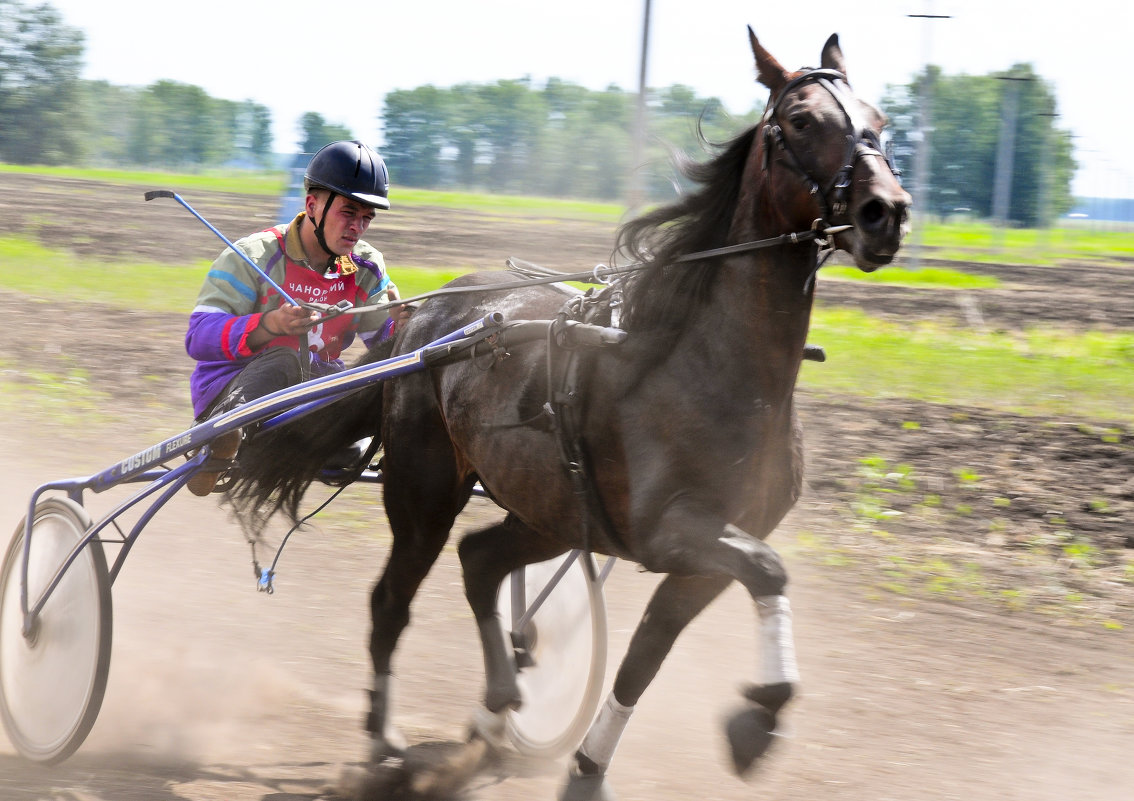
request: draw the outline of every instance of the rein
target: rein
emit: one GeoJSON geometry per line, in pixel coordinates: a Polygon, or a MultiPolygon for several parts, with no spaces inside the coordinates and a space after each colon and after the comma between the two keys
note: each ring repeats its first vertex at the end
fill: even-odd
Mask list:
{"type": "MultiPolygon", "coordinates": [[[[675,265],[774,247],[815,241],[825,254],[816,256],[816,266],[808,285],[832,249],[829,237],[854,227],[848,224],[829,226],[826,219],[836,219],[846,214],[854,166],[860,158],[877,157],[883,159],[894,174],[899,173],[883,150],[878,134],[861,119],[849,97],[838,82],[846,83],[846,75],[835,69],[809,69],[788,82],[776,97],[770,101],[762,119],[764,143],[763,169],[766,174],[773,163],[770,154],[773,148],[780,150],[785,158],[776,160],[803,178],[810,194],[816,197],[820,214],[808,231],[789,233],[765,239],[686,254],[673,260],[675,265]],[[793,89],[807,82],[816,82],[835,98],[846,119],[845,149],[843,163],[824,189],[804,167],[787,142],[777,116],[780,101],[793,89]]],[[[649,266],[649,262],[637,262],[621,267],[596,266],[592,271],[548,274],[513,282],[464,287],[445,287],[395,302],[348,308],[316,303],[302,303],[304,307],[317,311],[326,319],[343,314],[356,314],[383,310],[439,296],[477,292],[504,291],[529,286],[570,281],[606,284],[612,276],[644,269],[649,266]]]]}
{"type": "MultiPolygon", "coordinates": [[[[650,262],[637,262],[621,267],[598,265],[590,271],[571,273],[548,273],[542,277],[535,277],[517,281],[474,286],[444,287],[394,302],[347,308],[342,305],[333,305],[303,301],[302,306],[319,312],[326,319],[345,314],[358,314],[389,309],[397,306],[419,302],[439,296],[480,292],[512,290],[523,287],[573,281],[601,284],[609,283],[610,277],[645,269],[650,266],[650,262]]],[[[810,230],[783,234],[774,237],[686,254],[672,260],[673,264],[687,263],[779,246],[816,242],[821,249],[830,249],[830,237],[852,228],[852,225],[824,226],[823,219],[816,219],[810,230]]]]}

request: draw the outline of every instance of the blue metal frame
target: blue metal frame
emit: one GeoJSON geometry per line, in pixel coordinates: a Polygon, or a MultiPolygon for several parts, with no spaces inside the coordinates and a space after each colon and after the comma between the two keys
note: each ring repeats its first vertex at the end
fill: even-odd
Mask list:
{"type": "MultiPolygon", "coordinates": [[[[287,424],[349,394],[390,378],[417,372],[505,329],[503,317],[495,312],[411,352],[328,376],[317,378],[252,401],[229,412],[206,421],[124,459],[105,470],[89,476],[51,481],[36,488],[30,499],[25,520],[20,594],[25,636],[31,634],[35,620],[69,568],[87,544],[96,538],[122,546],[109,573],[112,582],[118,576],[127,554],[145,526],[209,459],[212,442],[219,436],[257,422],[263,431],[287,424]],[[81,506],[85,491],[99,493],[121,484],[147,482],[147,486],[91,526],[66,559],[33,605],[28,592],[28,573],[36,505],[46,492],[61,491],[81,506]],[[156,493],[160,493],[128,533],[111,541],[99,536],[125,512],[156,493]],[[199,450],[183,464],[170,468],[163,462],[199,450]]],[[[381,475],[370,471],[362,479],[380,483],[381,475]]]]}
{"type": "MultiPolygon", "coordinates": [[[[31,637],[36,619],[68,570],[91,540],[118,545],[120,549],[108,573],[113,585],[129,552],[147,524],[208,460],[213,441],[221,435],[257,422],[262,432],[286,425],[345,396],[388,379],[416,372],[454,356],[462,357],[466,348],[505,330],[516,331],[518,341],[544,338],[549,321],[516,322],[506,326],[501,315],[494,313],[406,354],[305,382],[255,400],[191,428],[124,459],[104,471],[89,476],[53,481],[39,486],[31,496],[25,521],[21,577],[21,609],[24,615],[24,634],[31,637]],[[70,499],[82,506],[85,491],[99,493],[129,482],[147,485],[91,526],[61,565],[33,606],[28,594],[28,574],[35,509],[41,497],[49,491],[64,491],[70,499]],[[118,526],[118,517],[152,496],[157,495],[126,535],[118,526]],[[198,450],[175,468],[163,463],[198,450]],[[120,536],[110,539],[102,535],[112,525],[120,536]]],[[[514,572],[511,581],[513,632],[522,631],[581,552],[577,549],[567,554],[555,575],[530,606],[526,603],[523,571],[514,572]]],[[[364,483],[383,483],[381,471],[367,469],[356,479],[364,483]]],[[[596,579],[603,585],[616,560],[612,557],[606,561],[596,579]]],[[[474,495],[489,497],[479,485],[474,490],[474,495]]]]}

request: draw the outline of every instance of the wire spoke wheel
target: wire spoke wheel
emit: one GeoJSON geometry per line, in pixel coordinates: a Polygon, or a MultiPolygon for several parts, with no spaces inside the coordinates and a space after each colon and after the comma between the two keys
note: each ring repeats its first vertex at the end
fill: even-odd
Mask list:
{"type": "MultiPolygon", "coordinates": [[[[602,583],[585,569],[582,559],[594,560],[589,554],[582,554],[572,564],[524,629],[533,663],[520,669],[518,679],[522,700],[521,708],[509,711],[506,727],[510,741],[523,754],[545,758],[555,758],[569,752],[578,746],[594,718],[602,694],[607,656],[607,623],[602,583]]],[[[527,566],[523,571],[527,605],[532,604],[551,580],[563,562],[562,557],[550,561],[527,566]]],[[[506,636],[512,620],[510,581],[506,579],[499,593],[498,608],[506,636]]]]}
{"type": "MultiPolygon", "coordinates": [[[[31,638],[24,635],[20,596],[24,549],[24,522],[19,523],[0,570],[0,714],[9,737],[18,752],[30,760],[51,764],[70,756],[86,738],[100,710],[108,676],[112,628],[110,581],[102,545],[95,539],[85,545],[69,566],[35,622],[31,638]]],[[[69,500],[57,498],[41,501],[34,510],[28,573],[29,603],[34,604],[76,547],[82,542],[91,520],[81,506],[69,500]]]]}

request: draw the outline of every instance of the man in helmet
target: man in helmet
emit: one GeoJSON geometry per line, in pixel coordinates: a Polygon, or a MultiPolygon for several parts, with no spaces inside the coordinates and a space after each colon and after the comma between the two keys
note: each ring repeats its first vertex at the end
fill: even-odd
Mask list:
{"type": "MultiPolygon", "coordinates": [[[[360,333],[365,343],[390,336],[408,312],[404,306],[322,319],[318,312],[285,302],[270,284],[231,249],[226,249],[211,266],[190,318],[186,339],[187,353],[198,362],[189,382],[195,416],[198,422],[301,381],[345,369],[339,355],[360,333]]],[[[305,209],[292,221],[249,236],[233,243],[295,300],[333,305],[345,300],[355,307],[394,302],[400,295],[386,273],[382,254],[361,238],[379,209],[389,209],[387,169],[380,155],[359,141],[338,141],[321,148],[312,158],[305,173],[305,209]]],[[[218,471],[201,470],[187,484],[195,495],[208,495],[239,448],[242,436],[239,430],[215,439],[211,455],[218,471]]]]}

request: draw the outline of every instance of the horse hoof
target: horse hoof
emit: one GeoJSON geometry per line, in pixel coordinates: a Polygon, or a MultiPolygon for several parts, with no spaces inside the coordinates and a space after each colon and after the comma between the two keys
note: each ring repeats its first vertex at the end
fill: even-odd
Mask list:
{"type": "Polygon", "coordinates": [[[606,781],[604,774],[588,775],[583,775],[572,773],[563,791],[560,795],[558,801],[615,801],[616,796],[610,786],[606,781]]]}
{"type": "Polygon", "coordinates": [[[410,777],[403,759],[397,758],[388,758],[370,765],[365,769],[355,771],[348,775],[344,775],[341,781],[346,796],[357,801],[385,801],[389,799],[406,797],[409,789],[408,783],[410,777]]]}
{"type": "Polygon", "coordinates": [[[736,713],[727,721],[726,730],[734,769],[738,776],[745,778],[758,759],[764,755],[774,740],[775,716],[771,711],[762,707],[748,707],[736,713]]]}
{"type": "Polygon", "coordinates": [[[404,759],[406,750],[404,745],[400,745],[385,738],[374,738],[371,743],[369,755],[369,763],[372,765],[379,765],[388,761],[396,761],[404,759]]]}
{"type": "Polygon", "coordinates": [[[486,742],[494,755],[499,755],[507,749],[508,743],[506,728],[506,713],[494,713],[483,707],[478,707],[474,713],[468,730],[467,741],[478,738],[486,742]]]}
{"type": "Polygon", "coordinates": [[[518,686],[514,680],[497,686],[487,688],[484,701],[484,706],[493,712],[502,713],[509,709],[516,709],[520,707],[522,700],[518,686]]]}
{"type": "Polygon", "coordinates": [[[456,797],[493,759],[493,754],[485,740],[478,738],[473,739],[452,749],[447,749],[424,763],[410,768],[413,774],[409,781],[410,797],[417,799],[448,799],[456,797]]]}
{"type": "Polygon", "coordinates": [[[774,714],[780,711],[794,695],[794,688],[790,682],[777,683],[760,685],[752,684],[742,690],[742,695],[750,701],[768,709],[774,714]]]}

